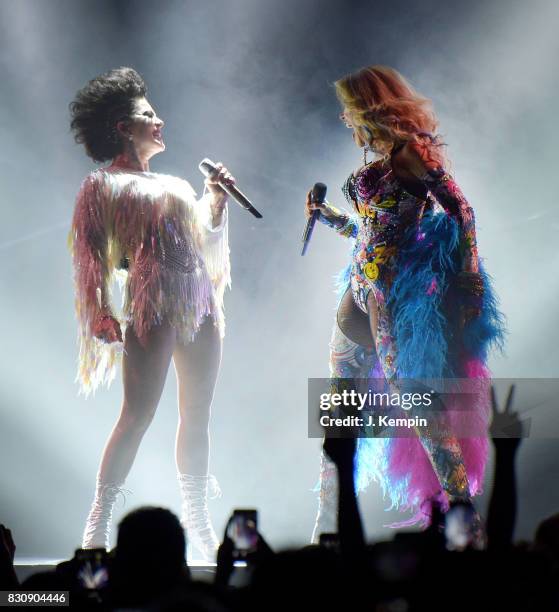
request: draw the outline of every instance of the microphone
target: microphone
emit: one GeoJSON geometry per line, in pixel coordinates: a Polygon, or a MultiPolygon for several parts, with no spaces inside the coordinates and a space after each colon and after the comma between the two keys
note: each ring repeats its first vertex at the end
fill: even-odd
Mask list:
{"type": "MultiPolygon", "coordinates": [[[[302,238],[303,245],[301,253],[301,256],[304,256],[307,250],[315,224],[319,217],[321,211],[315,208],[312,213],[307,222],[302,238]]],[[[311,202],[322,204],[325,200],[327,190],[327,186],[323,183],[317,182],[312,189],[311,198],[311,202]]]]}
{"type": "MultiPolygon", "coordinates": [[[[256,209],[254,207],[249,199],[234,185],[227,185],[222,183],[218,183],[223,190],[229,195],[242,207],[247,210],[257,218],[262,218],[262,214],[256,209]]],[[[208,158],[204,158],[199,165],[199,169],[202,174],[208,178],[212,178],[217,172],[216,164],[208,158]]]]}

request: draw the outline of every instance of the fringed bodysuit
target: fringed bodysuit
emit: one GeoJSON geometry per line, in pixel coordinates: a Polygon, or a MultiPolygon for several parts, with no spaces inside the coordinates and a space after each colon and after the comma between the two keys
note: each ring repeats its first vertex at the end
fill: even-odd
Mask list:
{"type": "Polygon", "coordinates": [[[103,383],[108,386],[114,378],[116,362],[122,350],[120,343],[106,343],[93,336],[92,329],[97,317],[104,314],[114,316],[110,301],[110,281],[117,272],[124,289],[122,312],[124,325],[131,325],[140,341],[150,328],[166,319],[177,329],[178,337],[184,342],[192,341],[205,317],[212,316],[223,337],[224,331],[223,293],[231,281],[227,229],[227,208],[219,227],[211,228],[210,194],[196,201],[194,189],[185,180],[169,175],[109,167],[92,172],[83,182],[77,197],[69,241],[74,263],[80,350],[77,380],[80,384],[80,391],[87,395],[103,383]]]}

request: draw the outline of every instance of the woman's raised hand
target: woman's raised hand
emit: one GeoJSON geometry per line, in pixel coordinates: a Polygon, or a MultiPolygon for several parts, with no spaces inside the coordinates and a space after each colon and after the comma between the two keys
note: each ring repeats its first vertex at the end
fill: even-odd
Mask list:
{"type": "Polygon", "coordinates": [[[309,218],[315,210],[323,210],[327,207],[325,203],[317,203],[312,201],[312,188],[308,193],[306,198],[305,213],[307,218],[309,218]]]}
{"type": "Polygon", "coordinates": [[[118,342],[122,342],[122,331],[119,322],[113,315],[103,314],[98,317],[94,323],[92,331],[93,335],[100,340],[107,343],[118,342]]]}
{"type": "Polygon", "coordinates": [[[208,190],[212,195],[211,209],[212,215],[212,227],[218,226],[221,222],[227,200],[227,193],[221,185],[230,186],[235,185],[235,179],[221,162],[216,163],[216,172],[213,176],[205,178],[205,184],[208,190]]]}
{"type": "Polygon", "coordinates": [[[205,179],[205,184],[210,192],[216,196],[221,196],[225,199],[227,195],[226,193],[219,183],[229,186],[235,185],[236,180],[230,173],[226,167],[225,168],[221,162],[217,162],[215,166],[217,171],[214,175],[205,179]]]}

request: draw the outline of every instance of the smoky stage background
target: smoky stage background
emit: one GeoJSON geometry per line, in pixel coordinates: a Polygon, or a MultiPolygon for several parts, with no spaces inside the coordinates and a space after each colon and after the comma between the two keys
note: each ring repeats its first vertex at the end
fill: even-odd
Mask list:
{"type": "MultiPolygon", "coordinates": [[[[77,350],[71,263],[66,241],[76,191],[93,165],[69,134],[68,105],[78,88],[95,75],[122,64],[134,67],[147,79],[150,100],[164,120],[167,151],[152,160],[152,170],[184,176],[200,192],[203,184],[196,165],[205,156],[225,162],[265,217],[260,222],[230,203],[233,287],[226,297],[227,331],[221,372],[213,406],[211,468],[223,488],[223,497],[210,503],[211,512],[219,534],[233,507],[258,507],[261,529],[273,546],[300,545],[309,540],[315,514],[320,441],[307,439],[307,377],[327,376],[328,344],[336,301],[331,277],[348,261],[349,243],[320,224],[305,259],[299,256],[305,193],[316,180],[327,183],[331,202],[344,205],[339,187],[362,157],[339,118],[332,82],[345,73],[371,63],[393,65],[435,103],[457,179],[476,211],[480,251],[497,287],[510,331],[506,356],[495,355],[490,362],[495,377],[554,377],[558,366],[556,214],[557,70],[559,4],[552,2],[457,2],[242,0],[227,2],[144,1],[4,0],[0,3],[0,174],[1,333],[0,521],[13,529],[20,556],[67,556],[79,545],[101,451],[119,410],[122,392],[120,380],[88,400],[78,396],[74,380],[77,350]]],[[[155,421],[145,437],[126,486],[132,491],[125,506],[117,503],[115,519],[139,504],[158,504],[180,510],[173,455],[177,418],[175,374],[171,368],[155,421]]],[[[559,506],[559,491],[547,484],[557,479],[557,441],[531,438],[524,442],[518,463],[520,508],[517,537],[530,537],[538,520],[559,506]]],[[[382,525],[396,519],[374,484],[360,499],[369,538],[390,537],[382,525]]],[[[487,496],[478,501],[485,510],[487,496]]]]}

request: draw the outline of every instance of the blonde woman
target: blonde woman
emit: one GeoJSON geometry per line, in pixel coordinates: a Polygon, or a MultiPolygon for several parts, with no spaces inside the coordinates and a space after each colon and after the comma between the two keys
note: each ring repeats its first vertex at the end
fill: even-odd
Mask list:
{"type": "MultiPolygon", "coordinates": [[[[352,212],[341,211],[328,203],[316,205],[307,196],[306,215],[319,208],[320,220],[342,236],[355,240],[351,262],[342,275],[339,306],[330,346],[330,372],[332,379],[382,377],[396,388],[403,379],[488,378],[487,357],[489,346],[502,344],[504,332],[502,316],[496,308],[496,299],[478,255],[473,210],[450,173],[431,102],[416,92],[403,76],[390,67],[374,65],[345,76],[334,84],[342,109],[341,118],[349,129],[356,146],[376,153],[376,160],[353,171],[342,188],[352,212]]],[[[487,426],[489,404],[482,400],[468,409],[467,420],[475,435],[432,438],[429,431],[418,427],[413,437],[359,438],[356,468],[357,489],[362,489],[375,478],[396,508],[414,511],[411,519],[393,525],[429,524],[431,502],[436,499],[445,511],[453,501],[467,501],[481,492],[488,449],[487,426]]],[[[321,461],[319,509],[312,541],[322,532],[335,530],[337,481],[334,466],[323,453],[321,461]]]]}
{"type": "Polygon", "coordinates": [[[100,463],[94,500],[85,525],[82,547],[108,547],[114,503],[131,468],[140,443],[155,414],[171,360],[174,364],[178,386],[178,424],[175,448],[177,475],[183,502],[182,520],[190,544],[196,545],[206,561],[215,559],[218,541],[210,520],[207,505],[208,487],[216,482],[208,475],[210,408],[220,363],[224,331],[223,294],[230,281],[226,194],[217,182],[234,183],[234,179],[222,165],[216,178],[206,181],[207,195],[197,202],[193,188],[183,179],[150,171],[149,160],[165,149],[162,133],[164,124],[146,98],[146,84],[133,68],[119,68],[92,79],[77,94],[71,106],[72,128],[77,142],[82,143],[89,157],[98,162],[111,162],[87,175],[77,197],[70,239],[75,270],[76,304],[79,323],[80,350],[78,380],[85,395],[114,378],[116,359],[122,355],[124,395],[120,414],[108,439],[100,463]],[[118,320],[112,307],[109,289],[113,272],[119,268],[126,276],[123,321],[118,320]]]}

